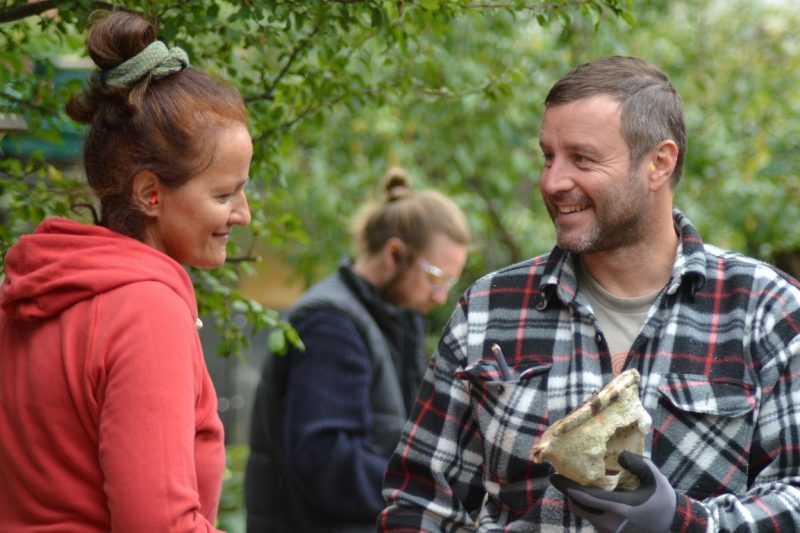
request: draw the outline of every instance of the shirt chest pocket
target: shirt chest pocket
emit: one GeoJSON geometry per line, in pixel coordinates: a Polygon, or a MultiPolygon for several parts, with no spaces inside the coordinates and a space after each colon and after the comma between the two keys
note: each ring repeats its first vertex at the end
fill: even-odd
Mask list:
{"type": "Polygon", "coordinates": [[[547,426],[547,377],[551,364],[514,369],[517,374],[509,381],[501,381],[497,364],[492,361],[482,360],[475,365],[457,373],[456,377],[464,381],[468,388],[474,423],[479,425],[484,444],[484,465],[487,478],[500,483],[511,483],[531,477],[531,468],[548,468],[541,465],[534,465],[530,459],[533,446],[547,426]]]}
{"type": "Polygon", "coordinates": [[[753,386],[740,380],[702,375],[674,375],[666,375],[658,388],[659,397],[657,412],[653,422],[652,455],[676,488],[695,498],[703,498],[726,492],[738,492],[746,489],[750,445],[753,435],[756,400],[753,386]]]}

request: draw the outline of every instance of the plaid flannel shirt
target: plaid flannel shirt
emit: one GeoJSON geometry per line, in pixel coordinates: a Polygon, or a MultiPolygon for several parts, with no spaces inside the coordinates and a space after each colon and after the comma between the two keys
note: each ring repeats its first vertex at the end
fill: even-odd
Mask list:
{"type": "MultiPolygon", "coordinates": [[[[561,493],[549,484],[552,466],[531,461],[532,448],[547,427],[567,414],[613,377],[608,347],[589,304],[577,288],[571,257],[556,247],[550,254],[508,267],[479,279],[458,302],[424,377],[415,407],[387,470],[383,493],[388,505],[377,522],[381,531],[593,531],[592,526],[570,512],[561,493]],[[512,378],[503,380],[490,348],[498,342],[512,371],[512,378]]],[[[764,263],[705,244],[687,218],[675,209],[673,218],[681,240],[670,280],[656,298],[623,368],[637,368],[642,376],[639,396],[654,422],[646,440],[646,450],[677,491],[678,503],[671,531],[795,531],[800,519],[800,290],[795,280],[764,263]]]]}

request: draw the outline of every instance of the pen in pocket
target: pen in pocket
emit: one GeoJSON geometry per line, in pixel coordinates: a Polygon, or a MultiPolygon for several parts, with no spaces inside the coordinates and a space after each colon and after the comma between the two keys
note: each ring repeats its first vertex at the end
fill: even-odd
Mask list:
{"type": "Polygon", "coordinates": [[[494,355],[497,361],[500,370],[501,376],[503,381],[509,381],[512,377],[511,372],[508,366],[504,355],[499,345],[494,343],[491,348],[494,355]]]}

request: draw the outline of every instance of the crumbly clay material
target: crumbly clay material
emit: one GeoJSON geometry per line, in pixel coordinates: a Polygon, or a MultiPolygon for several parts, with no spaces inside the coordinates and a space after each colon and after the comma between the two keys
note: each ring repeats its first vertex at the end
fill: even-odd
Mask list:
{"type": "Polygon", "coordinates": [[[571,413],[548,428],[533,449],[533,459],[537,464],[547,460],[558,473],[582,485],[607,490],[633,490],[639,486],[638,477],[619,466],[618,455],[624,450],[643,455],[645,437],[651,426],[651,418],[642,405],[639,396],[639,372],[635,369],[629,369],[616,377],[598,392],[593,394],[571,413]]]}

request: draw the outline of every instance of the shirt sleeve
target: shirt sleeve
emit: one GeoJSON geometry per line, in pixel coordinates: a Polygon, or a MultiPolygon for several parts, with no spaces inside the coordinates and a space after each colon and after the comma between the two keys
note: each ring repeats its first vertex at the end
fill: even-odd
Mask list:
{"type": "Polygon", "coordinates": [[[322,511],[355,520],[373,520],[383,507],[381,484],[388,459],[370,451],[369,445],[372,411],[370,399],[372,369],[367,349],[352,320],[341,313],[322,311],[308,316],[296,328],[305,345],[305,352],[292,351],[287,388],[284,437],[283,444],[287,458],[287,466],[304,498],[322,511]]]}
{"type": "Polygon", "coordinates": [[[415,531],[437,532],[446,531],[471,531],[476,529],[475,520],[485,493],[482,484],[483,451],[480,433],[473,420],[468,386],[455,376],[457,369],[463,367],[456,355],[466,352],[465,328],[463,315],[457,308],[426,371],[416,404],[386,473],[383,492],[387,505],[379,519],[379,530],[384,532],[415,531]]]}
{"type": "Polygon", "coordinates": [[[197,468],[195,452],[196,425],[195,407],[198,400],[202,354],[192,318],[185,302],[161,283],[139,283],[107,297],[99,314],[110,318],[96,325],[94,353],[105,360],[99,366],[104,371],[94,378],[103,385],[97,388],[100,407],[99,430],[99,460],[105,479],[104,489],[108,499],[112,530],[116,532],[141,531],[216,531],[205,517],[216,515],[216,509],[203,509],[198,489],[197,468]]]}

